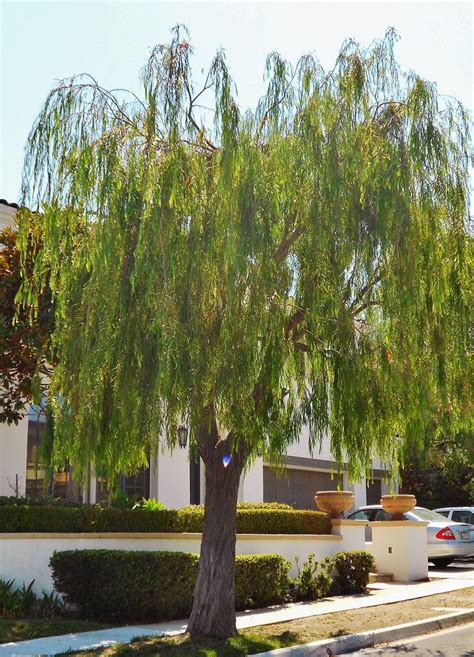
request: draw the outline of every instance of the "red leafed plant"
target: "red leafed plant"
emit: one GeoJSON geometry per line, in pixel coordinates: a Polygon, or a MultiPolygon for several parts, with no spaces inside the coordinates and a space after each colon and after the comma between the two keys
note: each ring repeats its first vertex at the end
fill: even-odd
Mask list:
{"type": "MultiPolygon", "coordinates": [[[[48,360],[48,352],[51,332],[53,327],[54,317],[50,291],[48,286],[41,295],[37,310],[33,316],[28,306],[16,304],[16,296],[39,247],[38,240],[30,239],[28,255],[23,272],[16,240],[16,232],[9,227],[0,232],[0,422],[17,423],[25,413],[25,406],[34,399],[40,398],[44,382],[50,371],[48,360]]],[[[37,218],[32,218],[32,231],[38,232],[37,218]]]]}

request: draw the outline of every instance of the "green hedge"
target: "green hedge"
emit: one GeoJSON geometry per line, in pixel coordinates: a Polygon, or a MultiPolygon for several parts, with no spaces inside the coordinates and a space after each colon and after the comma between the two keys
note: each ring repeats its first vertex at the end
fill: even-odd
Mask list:
{"type": "Polygon", "coordinates": [[[0,533],[13,532],[55,532],[59,533],[78,532],[169,532],[178,531],[178,515],[176,510],[162,510],[151,513],[119,509],[106,509],[98,507],[81,507],[77,508],[59,507],[40,507],[23,505],[25,506],[0,506],[0,533]]]}
{"type": "MultiPolygon", "coordinates": [[[[237,510],[237,533],[276,534],[331,534],[331,523],[328,515],[322,512],[306,510],[296,510],[279,506],[261,505],[238,505],[237,510]]],[[[204,515],[204,506],[192,505],[178,510],[178,522],[180,531],[201,532],[203,527],[204,515]]]]}
{"type": "Polygon", "coordinates": [[[10,505],[19,506],[39,506],[43,507],[45,506],[49,507],[53,506],[70,507],[80,507],[84,505],[82,503],[69,501],[62,498],[47,496],[38,497],[20,496],[0,496],[0,506],[10,505]]]}
{"type": "MultiPolygon", "coordinates": [[[[77,550],[55,552],[50,561],[55,589],[63,595],[66,602],[75,606],[82,617],[113,621],[139,621],[184,618],[189,616],[192,607],[193,593],[198,567],[198,555],[179,552],[155,552],[108,550],[77,550]]],[[[279,555],[238,555],[236,559],[236,608],[240,609],[265,606],[285,601],[288,589],[288,572],[290,564],[279,555]]]]}
{"type": "MultiPolygon", "coordinates": [[[[78,532],[201,532],[203,527],[204,511],[203,506],[190,506],[179,510],[169,509],[147,512],[139,510],[116,509],[87,506],[77,508],[59,507],[42,507],[23,505],[0,505],[0,533],[31,532],[55,532],[59,533],[78,532]]],[[[244,507],[237,510],[237,533],[304,534],[331,534],[330,518],[322,512],[262,507],[250,508],[244,507]]]]}
{"type": "Polygon", "coordinates": [[[331,534],[331,524],[329,516],[324,513],[316,511],[273,509],[269,510],[263,509],[239,509],[237,512],[237,532],[241,533],[296,534],[331,534]]]}
{"type": "MultiPolygon", "coordinates": [[[[66,603],[74,606],[81,617],[117,622],[172,620],[189,616],[192,607],[193,593],[198,567],[198,555],[179,552],[158,552],[107,550],[73,550],[54,553],[50,561],[56,591],[62,594],[66,603]]],[[[366,590],[373,561],[373,555],[362,551],[339,552],[333,557],[327,557],[318,562],[310,554],[300,570],[298,577],[292,582],[288,575],[290,563],[278,555],[237,555],[236,560],[236,609],[247,609],[267,606],[293,600],[313,600],[330,595],[362,593],[366,590]]]]}

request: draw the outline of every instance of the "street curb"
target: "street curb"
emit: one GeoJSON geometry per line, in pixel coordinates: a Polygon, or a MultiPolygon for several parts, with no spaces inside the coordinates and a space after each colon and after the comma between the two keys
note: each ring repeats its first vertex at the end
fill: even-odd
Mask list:
{"type": "Polygon", "coordinates": [[[474,610],[456,612],[446,615],[380,629],[368,632],[349,635],[337,638],[323,640],[286,648],[282,648],[253,655],[252,657],[327,657],[327,648],[335,655],[373,646],[377,644],[384,643],[416,636],[421,633],[428,633],[469,622],[474,621],[474,610]]]}

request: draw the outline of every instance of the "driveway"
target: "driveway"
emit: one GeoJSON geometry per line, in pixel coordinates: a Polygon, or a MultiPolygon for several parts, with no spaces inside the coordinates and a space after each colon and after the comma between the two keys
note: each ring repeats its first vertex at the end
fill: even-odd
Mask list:
{"type": "Polygon", "coordinates": [[[431,566],[429,568],[429,579],[463,579],[474,580],[474,558],[468,558],[470,559],[457,560],[453,562],[448,566],[442,568],[431,566]]]}

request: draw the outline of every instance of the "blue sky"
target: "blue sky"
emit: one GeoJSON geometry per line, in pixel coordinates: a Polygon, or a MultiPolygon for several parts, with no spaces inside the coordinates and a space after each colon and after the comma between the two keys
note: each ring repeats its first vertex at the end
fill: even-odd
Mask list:
{"type": "Polygon", "coordinates": [[[168,41],[170,28],[177,23],[187,24],[195,51],[193,67],[198,71],[209,64],[217,48],[223,47],[239,93],[241,107],[253,106],[263,91],[263,72],[266,55],[275,49],[294,62],[305,52],[314,52],[325,68],[331,68],[343,40],[350,36],[365,44],[385,34],[386,28],[393,25],[401,37],[396,50],[398,60],[404,69],[414,69],[425,78],[437,82],[439,91],[456,97],[473,111],[473,10],[470,2],[231,2],[121,2],[113,1],[29,2],[3,0],[0,5],[1,44],[0,125],[0,197],[14,202],[18,199],[24,145],[30,128],[48,92],[58,79],[82,72],[90,72],[105,87],[124,87],[139,91],[139,72],[154,44],[168,41]]]}

